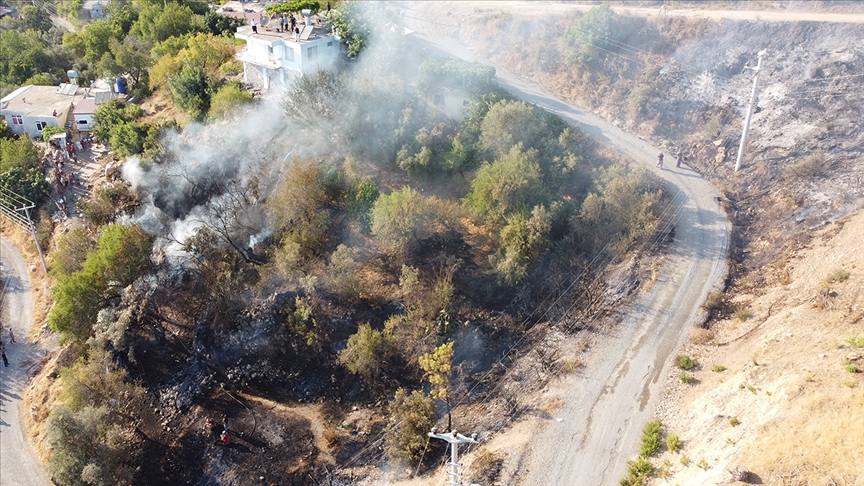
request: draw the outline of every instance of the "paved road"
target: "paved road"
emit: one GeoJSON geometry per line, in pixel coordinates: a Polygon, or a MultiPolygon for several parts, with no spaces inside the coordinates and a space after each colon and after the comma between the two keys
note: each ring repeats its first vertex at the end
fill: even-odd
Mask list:
{"type": "Polygon", "coordinates": [[[50,484],[44,469],[33,454],[21,424],[21,402],[28,377],[25,365],[34,353],[33,347],[25,341],[32,325],[33,309],[31,289],[26,263],[13,247],[5,240],[0,237],[0,288],[4,288],[0,320],[2,324],[2,337],[10,366],[5,367],[0,364],[0,486],[41,486],[50,484]],[[17,343],[9,343],[8,329],[12,326],[17,343]]]}
{"type": "MultiPolygon", "coordinates": [[[[571,379],[569,396],[558,414],[563,422],[551,422],[537,437],[523,460],[525,467],[518,482],[512,478],[504,484],[594,486],[615,485],[626,472],[626,462],[637,452],[642,425],[652,417],[659,400],[665,376],[672,367],[670,357],[686,337],[688,330],[696,323],[700,306],[709,291],[720,286],[726,274],[726,258],[731,226],[718,202],[716,189],[689,168],[675,168],[670,156],[666,162],[673,167],[659,171],[675,199],[679,217],[674,241],[658,280],[649,291],[623,310],[624,320],[615,330],[596,345],[584,375],[571,379]]],[[[613,146],[635,160],[652,166],[659,149],[599,118],[571,105],[539,87],[496,66],[500,84],[520,98],[543,107],[590,134],[594,139],[613,146]]],[[[445,35],[425,35],[422,25],[412,25],[420,37],[436,48],[460,58],[478,61],[468,50],[445,35]]]]}

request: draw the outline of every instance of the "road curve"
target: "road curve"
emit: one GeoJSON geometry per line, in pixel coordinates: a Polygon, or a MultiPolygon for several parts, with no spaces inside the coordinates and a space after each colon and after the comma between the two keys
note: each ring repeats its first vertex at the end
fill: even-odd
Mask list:
{"type": "Polygon", "coordinates": [[[30,333],[33,316],[33,305],[30,282],[25,261],[5,239],[0,238],[0,288],[4,288],[0,311],[0,322],[2,322],[2,337],[10,366],[6,367],[0,363],[0,486],[39,486],[51,484],[43,467],[35,457],[25,434],[21,420],[21,402],[28,379],[26,364],[35,352],[33,346],[27,343],[27,337],[30,333]],[[12,327],[17,343],[9,343],[8,329],[12,327]]]}
{"type": "MultiPolygon", "coordinates": [[[[671,356],[686,337],[688,330],[697,323],[701,305],[710,290],[721,287],[727,271],[726,261],[731,225],[720,206],[717,190],[688,167],[674,168],[674,157],[667,157],[671,167],[657,172],[665,181],[675,201],[678,219],[675,236],[657,282],[620,312],[624,319],[612,332],[597,343],[584,373],[567,382],[573,386],[558,415],[563,421],[553,421],[536,437],[522,462],[525,466],[518,479],[508,478],[504,484],[543,485],[614,485],[626,474],[626,462],[636,454],[643,424],[653,416],[661,394],[664,378],[672,367],[671,356]]],[[[659,149],[599,118],[575,107],[539,87],[496,66],[500,84],[518,97],[555,113],[601,142],[614,146],[632,159],[652,166],[659,149]]],[[[449,37],[424,34],[418,25],[417,36],[441,51],[466,60],[478,61],[470,52],[449,37]]]]}

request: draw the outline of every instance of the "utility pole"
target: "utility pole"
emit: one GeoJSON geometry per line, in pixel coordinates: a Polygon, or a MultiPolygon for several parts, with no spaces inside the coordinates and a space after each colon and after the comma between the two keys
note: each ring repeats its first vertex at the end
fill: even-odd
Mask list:
{"type": "Polygon", "coordinates": [[[18,211],[23,211],[25,212],[30,232],[34,238],[37,250],[40,257],[43,268],[47,275],[48,271],[41,248],[37,235],[35,227],[30,217],[29,210],[35,207],[35,205],[31,205],[18,208],[14,208],[18,211]]]}
{"type": "Polygon", "coordinates": [[[753,68],[748,65],[745,65],[744,70],[750,69],[755,71],[752,90],[744,124],[735,167],[736,172],[740,169],[742,162],[744,152],[748,133],[754,107],[756,103],[758,78],[762,68],[762,60],[767,51],[763,50],[757,53],[758,59],[757,67],[753,68]]]}
{"type": "MultiPolygon", "coordinates": [[[[433,427],[431,431],[428,435],[431,438],[435,438],[445,440],[450,444],[451,450],[450,472],[447,474],[451,477],[445,484],[456,486],[462,486],[459,469],[461,466],[458,462],[458,445],[463,443],[474,444],[480,443],[476,439],[476,434],[472,434],[472,437],[467,437],[454,431],[447,433],[438,433],[436,428],[433,427]]],[[[475,483],[468,486],[480,486],[475,483]]]]}

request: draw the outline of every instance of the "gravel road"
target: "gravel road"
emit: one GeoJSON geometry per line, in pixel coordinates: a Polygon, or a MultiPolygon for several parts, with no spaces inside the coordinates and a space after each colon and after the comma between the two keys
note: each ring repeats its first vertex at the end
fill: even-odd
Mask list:
{"type": "Polygon", "coordinates": [[[0,486],[38,486],[51,484],[42,466],[33,454],[21,424],[21,401],[28,378],[26,365],[34,355],[34,347],[26,342],[30,332],[33,315],[33,303],[26,262],[5,239],[0,238],[0,288],[4,288],[0,321],[2,321],[2,337],[9,362],[8,368],[0,364],[0,486]],[[11,325],[16,338],[17,343],[10,343],[8,330],[11,325]]]}
{"type": "MultiPolygon", "coordinates": [[[[583,374],[567,382],[572,388],[558,414],[562,422],[553,421],[538,435],[522,461],[524,467],[519,478],[506,478],[504,484],[545,485],[614,485],[625,474],[627,461],[636,454],[643,424],[653,416],[659,400],[664,377],[673,367],[670,358],[686,337],[688,330],[697,323],[700,306],[709,291],[720,287],[727,272],[726,258],[731,226],[720,206],[717,190],[688,167],[674,168],[674,157],[669,155],[666,169],[657,172],[665,179],[678,207],[678,221],[674,240],[656,283],[620,313],[625,317],[619,326],[596,343],[583,374]]],[[[519,98],[545,108],[588,133],[596,140],[613,146],[633,159],[651,166],[661,150],[599,118],[571,105],[539,87],[496,66],[499,82],[519,98]]],[[[449,37],[424,31],[424,22],[409,27],[416,28],[420,37],[436,48],[456,57],[476,61],[472,53],[449,37]]]]}

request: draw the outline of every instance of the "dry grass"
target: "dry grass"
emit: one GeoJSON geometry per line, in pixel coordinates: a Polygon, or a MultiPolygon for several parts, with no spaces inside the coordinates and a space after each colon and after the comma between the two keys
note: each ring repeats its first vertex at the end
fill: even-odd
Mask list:
{"type": "Polygon", "coordinates": [[[770,477],[788,470],[797,469],[799,484],[824,484],[827,475],[853,477],[861,474],[860,452],[864,450],[864,434],[849,432],[864,430],[864,414],[860,413],[864,405],[864,395],[853,390],[839,389],[830,395],[818,393],[801,399],[782,420],[775,420],[765,425],[759,435],[755,447],[750,448],[749,456],[744,462],[753,470],[758,470],[763,477],[770,477]]]}
{"type": "Polygon", "coordinates": [[[699,327],[695,327],[690,330],[688,334],[689,341],[694,344],[698,344],[703,345],[710,344],[714,342],[716,337],[715,333],[711,330],[699,327]]]}

